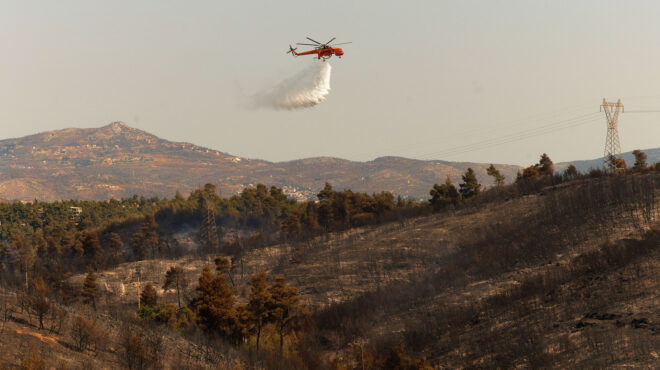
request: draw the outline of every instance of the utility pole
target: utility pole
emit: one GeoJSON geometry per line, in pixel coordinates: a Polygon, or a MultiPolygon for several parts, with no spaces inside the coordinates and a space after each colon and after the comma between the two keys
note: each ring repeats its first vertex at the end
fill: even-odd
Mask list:
{"type": "Polygon", "coordinates": [[[621,156],[621,151],[618,130],[618,120],[619,114],[624,112],[624,107],[620,99],[615,103],[613,102],[607,102],[605,97],[600,107],[605,113],[607,121],[607,133],[604,154],[604,166],[612,172],[624,170],[625,168],[625,164],[621,156]]]}

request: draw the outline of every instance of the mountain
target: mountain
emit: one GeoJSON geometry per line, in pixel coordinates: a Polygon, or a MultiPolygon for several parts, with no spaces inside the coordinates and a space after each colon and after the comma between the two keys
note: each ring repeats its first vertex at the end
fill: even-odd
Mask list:
{"type": "MultiPolygon", "coordinates": [[[[492,180],[485,172],[488,164],[439,161],[426,161],[394,157],[382,157],[366,163],[328,157],[310,158],[276,163],[239,157],[187,143],[167,141],[149,133],[133,128],[122,122],[115,122],[102,127],[82,129],[74,128],[45,132],[20,138],[0,140],[0,199],[11,200],[105,199],[127,197],[134,195],[172,197],[177,190],[184,194],[206,183],[215,183],[223,196],[236,194],[246,187],[260,183],[283,187],[286,193],[299,199],[313,199],[327,181],[337,188],[365,192],[389,191],[405,197],[425,198],[433,184],[441,182],[449,175],[454,183],[461,182],[460,175],[472,166],[482,184],[491,184],[492,180]]],[[[511,165],[496,165],[507,179],[513,180],[519,167],[511,165]]]]}
{"type": "MultiPolygon", "coordinates": [[[[590,160],[581,160],[568,162],[564,162],[556,164],[555,169],[557,171],[563,171],[568,165],[572,164],[581,172],[588,172],[592,169],[603,169],[604,157],[590,160]]],[[[647,155],[647,162],[649,165],[660,161],[660,148],[655,148],[651,149],[642,149],[641,151],[647,155]]],[[[628,167],[632,167],[635,162],[634,155],[630,152],[622,153],[622,157],[625,161],[628,167]]]]}

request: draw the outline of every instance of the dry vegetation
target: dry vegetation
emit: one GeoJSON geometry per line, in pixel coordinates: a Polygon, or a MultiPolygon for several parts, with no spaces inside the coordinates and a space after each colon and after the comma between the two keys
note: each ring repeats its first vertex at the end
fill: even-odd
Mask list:
{"type": "MultiPolygon", "coordinates": [[[[0,303],[2,323],[2,366],[14,366],[41,358],[50,366],[97,368],[197,368],[227,366],[282,368],[411,368],[514,368],[655,367],[660,361],[660,230],[658,226],[660,177],[652,173],[584,179],[528,191],[526,195],[507,189],[478,198],[459,209],[447,209],[431,215],[324,235],[307,240],[255,249],[233,258],[229,282],[238,302],[248,302],[251,275],[260,271],[286,276],[290,284],[299,288],[301,299],[311,310],[310,320],[285,342],[285,360],[275,357],[276,337],[272,329],[264,331],[261,356],[253,352],[254,337],[244,345],[232,346],[194,330],[148,325],[134,318],[140,290],[149,281],[156,287],[159,301],[177,305],[176,291],[162,289],[167,269],[181,265],[186,284],[181,297],[187,303],[194,297],[197,280],[203,267],[215,264],[212,256],[130,262],[97,274],[101,291],[97,311],[76,304],[55,306],[43,318],[43,329],[39,329],[39,303],[24,293],[5,292],[0,303]]],[[[85,273],[68,279],[72,290],[82,290],[85,273]]]]}

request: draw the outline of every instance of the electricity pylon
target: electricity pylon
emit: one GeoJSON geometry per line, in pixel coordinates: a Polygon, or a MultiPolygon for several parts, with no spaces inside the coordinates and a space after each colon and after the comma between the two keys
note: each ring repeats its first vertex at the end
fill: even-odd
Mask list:
{"type": "Polygon", "coordinates": [[[607,132],[604,155],[604,165],[611,171],[616,171],[624,169],[623,161],[621,157],[621,151],[618,130],[618,121],[619,113],[623,111],[623,105],[620,99],[615,103],[613,102],[607,102],[605,98],[604,98],[600,108],[605,111],[607,122],[607,132]]]}
{"type": "Polygon", "coordinates": [[[215,219],[214,204],[212,200],[208,194],[203,194],[203,200],[207,213],[206,217],[202,225],[201,236],[204,247],[210,251],[216,252],[219,245],[219,237],[218,233],[215,219]]]}

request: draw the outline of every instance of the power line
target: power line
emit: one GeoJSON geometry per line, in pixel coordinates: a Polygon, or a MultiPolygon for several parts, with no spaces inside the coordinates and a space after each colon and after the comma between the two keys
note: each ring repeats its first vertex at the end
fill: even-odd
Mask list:
{"type": "MultiPolygon", "coordinates": [[[[530,126],[538,123],[551,122],[555,119],[559,118],[560,114],[575,113],[584,110],[590,106],[584,105],[573,105],[557,111],[535,114],[508,121],[503,120],[495,123],[486,128],[479,127],[475,127],[457,132],[453,134],[460,136],[469,135],[473,133],[486,134],[493,132],[500,132],[505,129],[512,128],[516,128],[522,126],[530,126]]],[[[451,137],[447,136],[439,140],[428,139],[400,145],[388,147],[388,152],[404,150],[412,148],[418,148],[422,146],[437,145],[443,143],[455,141],[455,137],[451,137]]],[[[353,155],[359,157],[374,153],[373,150],[368,152],[363,152],[353,155]]]]}
{"type": "Polygon", "coordinates": [[[472,151],[479,150],[501,145],[508,143],[546,134],[565,129],[589,123],[595,122],[599,114],[595,112],[555,122],[539,127],[533,128],[510,134],[502,136],[479,141],[470,144],[457,146],[420,156],[415,158],[443,157],[456,155],[472,151]]]}
{"type": "Polygon", "coordinates": [[[590,123],[594,123],[599,121],[599,119],[591,119],[586,121],[571,125],[557,128],[558,129],[547,130],[533,134],[522,137],[515,137],[497,142],[487,145],[469,148],[462,150],[441,155],[445,158],[481,150],[495,147],[511,143],[513,142],[525,140],[529,138],[541,136],[547,134],[565,129],[571,128],[590,123]]]}

